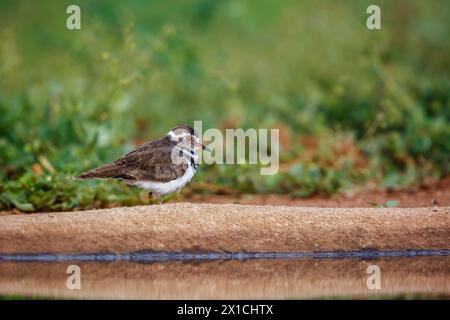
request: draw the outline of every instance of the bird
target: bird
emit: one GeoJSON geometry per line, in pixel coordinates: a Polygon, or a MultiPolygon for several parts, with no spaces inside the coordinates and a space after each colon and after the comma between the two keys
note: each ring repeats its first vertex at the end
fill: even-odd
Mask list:
{"type": "Polygon", "coordinates": [[[110,178],[123,180],[127,185],[140,187],[148,192],[148,199],[150,203],[156,198],[158,204],[162,204],[162,196],[178,192],[192,179],[196,172],[198,167],[198,153],[203,150],[210,151],[205,145],[201,144],[197,133],[190,125],[182,124],[173,128],[161,139],[145,143],[139,146],[135,149],[112,162],[91,170],[83,172],[73,178],[77,180],[98,179],[105,179],[110,178]]]}

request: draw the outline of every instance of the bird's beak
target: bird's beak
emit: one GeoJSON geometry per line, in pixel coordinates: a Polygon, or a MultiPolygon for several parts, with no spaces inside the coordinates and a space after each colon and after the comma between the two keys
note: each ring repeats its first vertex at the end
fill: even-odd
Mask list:
{"type": "Polygon", "coordinates": [[[210,151],[210,149],[206,146],[200,143],[196,143],[196,147],[200,148],[206,151],[210,151]]]}

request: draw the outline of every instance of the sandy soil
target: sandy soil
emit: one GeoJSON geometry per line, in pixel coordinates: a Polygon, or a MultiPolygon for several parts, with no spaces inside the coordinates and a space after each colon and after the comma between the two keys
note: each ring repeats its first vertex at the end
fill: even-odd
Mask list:
{"type": "Polygon", "coordinates": [[[118,208],[75,212],[51,213],[31,215],[9,215],[0,217],[0,253],[36,253],[49,252],[53,253],[126,252],[145,250],[160,251],[267,252],[356,250],[372,248],[382,250],[427,249],[448,249],[450,245],[450,207],[420,208],[317,208],[307,207],[198,204],[178,203],[172,204],[118,208]]]}
{"type": "Polygon", "coordinates": [[[238,261],[216,261],[197,263],[178,262],[145,264],[126,262],[98,263],[76,263],[81,269],[81,290],[69,290],[66,286],[67,275],[66,270],[68,266],[75,263],[0,263],[0,294],[37,295],[47,297],[128,299],[271,299],[329,297],[338,296],[363,298],[378,297],[385,295],[403,295],[407,297],[416,294],[446,297],[450,297],[450,257],[419,257],[415,258],[387,258],[372,260],[350,259],[260,260],[238,261]],[[367,268],[370,264],[380,266],[381,276],[381,289],[369,290],[367,286],[367,268]]]}

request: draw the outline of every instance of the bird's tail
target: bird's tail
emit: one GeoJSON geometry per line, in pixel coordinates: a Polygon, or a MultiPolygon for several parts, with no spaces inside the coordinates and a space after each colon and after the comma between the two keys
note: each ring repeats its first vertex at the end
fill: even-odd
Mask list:
{"type": "Polygon", "coordinates": [[[72,177],[72,179],[77,180],[82,180],[98,178],[112,178],[117,177],[119,169],[120,169],[118,165],[111,163],[112,164],[107,164],[98,168],[83,172],[77,176],[72,177]]]}

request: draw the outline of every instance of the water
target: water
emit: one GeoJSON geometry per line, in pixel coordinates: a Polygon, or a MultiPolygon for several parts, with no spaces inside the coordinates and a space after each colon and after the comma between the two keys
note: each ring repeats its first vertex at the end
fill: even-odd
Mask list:
{"type": "Polygon", "coordinates": [[[432,256],[450,256],[450,250],[444,249],[440,250],[412,250],[382,251],[372,250],[350,251],[312,252],[266,252],[262,253],[254,252],[222,253],[209,252],[199,253],[169,252],[160,252],[144,251],[122,254],[104,253],[82,254],[75,254],[71,255],[65,254],[52,254],[48,253],[40,254],[22,254],[0,255],[0,261],[31,262],[81,261],[95,261],[99,262],[118,261],[145,262],[149,263],[154,262],[189,261],[231,260],[268,259],[303,259],[307,258],[320,259],[326,258],[333,259],[358,258],[372,259],[386,257],[409,257],[432,256]]]}
{"type": "Polygon", "coordinates": [[[167,299],[237,299],[268,298],[281,299],[285,298],[374,297],[383,297],[395,295],[431,295],[450,296],[450,250],[432,250],[379,251],[371,250],[342,252],[231,253],[210,253],[136,252],[125,254],[102,253],[69,255],[45,254],[0,255],[0,294],[16,294],[46,297],[75,298],[167,299]],[[67,269],[69,265],[76,265],[80,267],[81,290],[69,290],[66,284],[68,278],[67,269]],[[372,290],[367,287],[368,269],[372,264],[380,267],[381,288],[372,290]]]}

